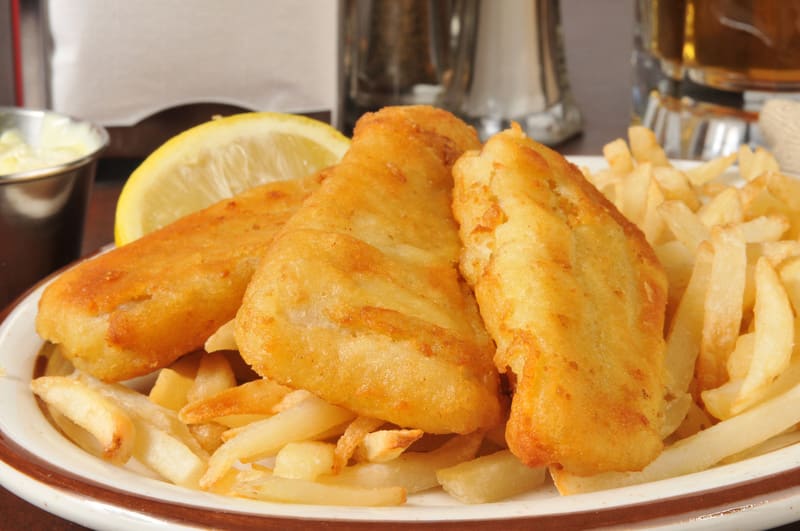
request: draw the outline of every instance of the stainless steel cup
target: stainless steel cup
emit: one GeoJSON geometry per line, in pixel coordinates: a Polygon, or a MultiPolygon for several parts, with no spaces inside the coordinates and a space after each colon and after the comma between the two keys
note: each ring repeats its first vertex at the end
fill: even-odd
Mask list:
{"type": "MultiPolygon", "coordinates": [[[[80,256],[86,210],[99,156],[108,143],[108,133],[101,127],[87,123],[96,139],[96,147],[85,156],[56,166],[0,176],[0,310],[37,281],[80,256]]],[[[18,130],[27,144],[36,145],[46,116],[56,114],[49,111],[30,110],[11,107],[0,107],[0,132],[10,129],[18,130]]],[[[56,115],[76,123],[86,123],[70,118],[56,115]]]]}

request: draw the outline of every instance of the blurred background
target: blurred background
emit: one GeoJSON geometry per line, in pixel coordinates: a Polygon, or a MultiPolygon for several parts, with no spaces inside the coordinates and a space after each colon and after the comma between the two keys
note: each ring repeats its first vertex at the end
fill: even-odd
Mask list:
{"type": "MultiPolygon", "coordinates": [[[[300,112],[330,121],[337,120],[339,76],[338,18],[342,3],[326,0],[303,0],[260,2],[249,0],[176,2],[149,0],[134,2],[91,0],[0,0],[0,104],[52,109],[99,123],[108,129],[112,139],[105,158],[141,158],[170,136],[215,114],[228,114],[246,109],[300,112]]],[[[580,136],[568,135],[566,150],[574,152],[597,152],[608,139],[608,132],[622,136],[631,118],[631,60],[634,18],[634,0],[560,0],[560,28],[552,27],[563,40],[567,79],[584,123],[580,136]]],[[[515,54],[506,54],[499,62],[513,60],[515,54]]]]}
{"type": "Polygon", "coordinates": [[[274,0],[266,3],[253,0],[142,0],[135,2],[92,0],[0,0],[0,104],[52,109],[108,127],[112,142],[104,156],[142,158],[171,135],[212,117],[248,110],[267,110],[307,114],[333,123],[349,134],[359,113],[390,103],[432,103],[446,107],[474,125],[484,138],[517,120],[535,139],[561,147],[565,153],[598,153],[605,142],[622,135],[633,120],[651,127],[671,157],[706,159],[733,151],[740,143],[763,143],[757,124],[762,106],[771,98],[800,101],[800,0],[500,0],[274,0]]]}

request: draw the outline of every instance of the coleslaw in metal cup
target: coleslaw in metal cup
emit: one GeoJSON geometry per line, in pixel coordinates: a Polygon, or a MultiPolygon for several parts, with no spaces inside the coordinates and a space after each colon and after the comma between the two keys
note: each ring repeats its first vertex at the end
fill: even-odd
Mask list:
{"type": "Polygon", "coordinates": [[[49,111],[0,106],[0,310],[41,278],[80,257],[86,210],[99,156],[108,144],[109,138],[105,129],[92,123],[49,111]]]}

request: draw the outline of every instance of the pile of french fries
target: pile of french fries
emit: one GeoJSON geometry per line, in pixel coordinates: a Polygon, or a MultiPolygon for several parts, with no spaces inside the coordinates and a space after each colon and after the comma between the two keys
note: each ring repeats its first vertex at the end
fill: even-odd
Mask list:
{"type": "Polygon", "coordinates": [[[665,329],[665,451],[642,472],[608,473],[582,478],[563,471],[550,470],[561,494],[595,491],[657,480],[701,471],[717,464],[731,462],[800,442],[800,358],[795,349],[795,338],[800,330],[800,195],[800,180],[781,173],[777,161],[769,151],[741,146],[738,152],[684,169],[672,165],[650,129],[636,125],[628,130],[628,142],[620,138],[604,146],[603,153],[609,167],[599,172],[583,168],[584,175],[642,231],[664,267],[670,284],[665,329]]]}
{"type": "Polygon", "coordinates": [[[390,426],[381,420],[359,416],[302,390],[294,390],[249,372],[235,350],[217,350],[214,346],[233,346],[224,326],[206,345],[207,351],[190,354],[156,373],[154,381],[137,390],[125,385],[105,383],[74,369],[55,346],[49,345],[42,352],[49,359],[43,375],[32,380],[32,390],[43,402],[52,422],[77,445],[95,455],[122,466],[133,459],[173,484],[222,494],[285,503],[372,506],[405,504],[408,495],[440,486],[463,503],[483,503],[502,499],[534,489],[545,481],[546,470],[526,468],[505,447],[502,431],[446,436],[425,435],[421,430],[390,426]]]}
{"type": "MultiPolygon", "coordinates": [[[[782,174],[771,153],[743,146],[739,152],[685,169],[671,165],[650,129],[630,127],[628,141],[617,139],[602,150],[609,168],[598,171],[583,170],[587,178],[643,231],[666,270],[670,289],[665,331],[665,451],[643,471],[580,477],[555,468],[548,471],[560,493],[569,494],[613,488],[696,472],[800,442],[800,358],[795,352],[795,338],[800,328],[800,181],[782,174]]],[[[547,469],[525,467],[506,449],[502,426],[493,432],[441,437],[390,425],[380,420],[362,417],[302,390],[294,390],[249,372],[238,355],[229,323],[208,340],[204,351],[188,355],[153,375],[154,380],[142,388],[103,383],[74,369],[52,344],[43,351],[49,360],[44,375],[32,380],[32,387],[57,427],[81,448],[120,466],[134,459],[173,484],[238,497],[290,503],[374,506],[403,504],[409,494],[440,487],[462,503],[487,503],[534,490],[546,481],[547,469]]]]}

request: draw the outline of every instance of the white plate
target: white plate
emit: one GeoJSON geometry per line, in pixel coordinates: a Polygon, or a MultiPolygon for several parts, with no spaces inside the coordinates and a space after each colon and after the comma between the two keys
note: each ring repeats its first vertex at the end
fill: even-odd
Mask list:
{"type": "MultiPolygon", "coordinates": [[[[91,528],[121,530],[207,528],[238,528],[271,527],[298,530],[320,522],[328,529],[370,528],[379,524],[450,529],[487,528],[581,529],[610,526],[686,529],[768,528],[800,519],[800,445],[708,471],[637,486],[561,498],[551,485],[508,501],[474,506],[462,505],[440,491],[410,496],[407,506],[384,508],[352,508],[275,504],[226,497],[180,488],[107,463],[88,455],[69,442],[46,420],[28,387],[42,342],[34,331],[34,319],[43,283],[17,304],[0,325],[0,364],[6,375],[0,379],[0,483],[15,494],[55,514],[91,528]]],[[[600,157],[571,157],[577,164],[593,166],[603,163],[600,157]]]]}

